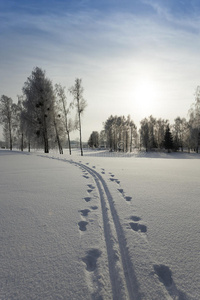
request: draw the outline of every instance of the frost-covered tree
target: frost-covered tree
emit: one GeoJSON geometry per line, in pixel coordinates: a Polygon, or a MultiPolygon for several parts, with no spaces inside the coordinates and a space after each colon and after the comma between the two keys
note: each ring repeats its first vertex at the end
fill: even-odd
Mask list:
{"type": "Polygon", "coordinates": [[[154,139],[156,142],[156,147],[159,149],[163,149],[164,147],[164,138],[166,129],[168,124],[168,120],[166,120],[159,118],[156,122],[154,132],[154,139]]]}
{"type": "Polygon", "coordinates": [[[53,116],[53,123],[55,131],[55,142],[57,142],[60,155],[61,154],[63,154],[62,139],[63,128],[62,123],[60,117],[61,116],[59,110],[59,106],[57,104],[56,100],[54,99],[53,116]]]}
{"type": "Polygon", "coordinates": [[[195,96],[195,102],[193,103],[191,108],[189,112],[189,121],[191,128],[191,130],[192,138],[195,150],[198,154],[199,145],[200,141],[200,87],[199,85],[196,89],[195,96]]]}
{"type": "Polygon", "coordinates": [[[24,150],[25,138],[25,121],[23,117],[24,108],[23,105],[23,96],[18,96],[18,101],[16,105],[14,102],[13,107],[14,118],[13,121],[13,127],[14,139],[16,144],[18,148],[22,151],[24,150]]]}
{"type": "Polygon", "coordinates": [[[49,137],[52,133],[53,128],[54,106],[54,92],[53,88],[52,83],[46,76],[45,71],[38,67],[36,67],[28,78],[23,87],[23,92],[25,99],[23,103],[25,111],[24,116],[26,120],[27,125],[29,129],[30,139],[35,140],[37,139],[37,144],[43,145],[45,154],[49,152],[49,137]]]}
{"type": "Polygon", "coordinates": [[[55,87],[55,93],[56,97],[57,105],[59,108],[59,117],[62,121],[67,135],[68,144],[69,148],[69,153],[71,156],[71,147],[70,132],[71,132],[73,127],[72,122],[72,121],[69,117],[70,111],[73,105],[73,103],[72,102],[68,104],[67,102],[67,98],[65,92],[65,87],[63,87],[59,84],[56,84],[55,87]]]}
{"type": "Polygon", "coordinates": [[[99,146],[99,142],[100,138],[99,137],[99,133],[97,131],[93,131],[90,136],[88,142],[89,147],[91,147],[98,148],[99,146]]]}
{"type": "Polygon", "coordinates": [[[180,147],[182,151],[183,151],[185,136],[187,129],[187,123],[185,118],[177,117],[174,121],[173,129],[174,145],[175,149],[177,149],[177,151],[180,147]]]}
{"type": "Polygon", "coordinates": [[[149,148],[150,139],[149,130],[149,126],[148,119],[147,118],[143,119],[140,123],[140,142],[143,147],[145,147],[146,151],[147,152],[149,148]]]}
{"type": "Polygon", "coordinates": [[[137,129],[133,121],[129,115],[127,118],[124,116],[112,116],[112,115],[103,123],[104,125],[104,132],[106,143],[107,148],[108,148],[113,151],[121,150],[124,151],[131,151],[134,143],[135,144],[136,143],[137,129]]]}
{"type": "Polygon", "coordinates": [[[80,137],[80,142],[81,156],[83,156],[82,138],[81,118],[81,116],[85,109],[87,105],[86,101],[83,97],[83,92],[84,90],[82,86],[82,80],[77,78],[76,77],[74,86],[72,86],[69,90],[72,95],[74,100],[74,104],[76,108],[77,112],[77,127],[79,131],[80,137]]]}
{"type": "Polygon", "coordinates": [[[0,99],[0,122],[3,126],[3,133],[7,146],[8,144],[11,151],[13,147],[13,125],[14,117],[13,100],[10,98],[4,95],[2,95],[0,99]]]}
{"type": "Polygon", "coordinates": [[[165,146],[163,145],[166,128],[167,128],[168,120],[158,119],[158,120],[152,116],[145,118],[140,122],[141,126],[140,131],[140,138],[141,146],[143,146],[148,152],[148,150],[158,148],[156,149],[161,149],[165,146]]]}

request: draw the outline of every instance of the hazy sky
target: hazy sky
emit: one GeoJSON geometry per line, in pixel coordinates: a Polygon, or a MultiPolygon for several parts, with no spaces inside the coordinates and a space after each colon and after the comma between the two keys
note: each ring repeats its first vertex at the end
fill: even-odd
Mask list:
{"type": "Polygon", "coordinates": [[[169,119],[171,124],[176,116],[187,117],[188,110],[194,99],[195,88],[200,84],[200,0],[27,0],[0,0],[0,95],[5,94],[17,102],[17,95],[21,94],[23,84],[36,66],[46,70],[46,75],[52,80],[53,84],[60,83],[68,88],[73,85],[76,77],[82,78],[84,89],[84,96],[89,104],[83,116],[83,137],[86,142],[92,130],[101,131],[102,123],[111,115],[130,115],[137,125],[144,118],[152,114],[155,117],[169,119]]]}

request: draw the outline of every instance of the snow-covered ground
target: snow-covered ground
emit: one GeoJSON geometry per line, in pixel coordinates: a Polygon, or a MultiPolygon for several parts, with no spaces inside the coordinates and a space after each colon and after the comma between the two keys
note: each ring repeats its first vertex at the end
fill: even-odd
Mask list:
{"type": "Polygon", "coordinates": [[[108,153],[104,151],[85,151],[83,158],[75,149],[70,157],[67,152],[62,156],[54,152],[48,154],[0,150],[0,300],[15,299],[75,299],[93,299],[104,300],[111,299],[160,300],[165,299],[188,300],[200,300],[200,203],[199,199],[200,191],[200,156],[196,154],[162,154],[156,153],[146,154],[136,153],[127,155],[108,153]]]}

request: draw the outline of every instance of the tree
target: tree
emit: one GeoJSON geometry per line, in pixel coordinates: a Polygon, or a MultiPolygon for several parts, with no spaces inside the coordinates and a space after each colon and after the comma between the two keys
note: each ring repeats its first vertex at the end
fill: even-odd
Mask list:
{"type": "Polygon", "coordinates": [[[56,140],[56,141],[58,145],[59,153],[62,154],[63,154],[63,150],[61,140],[62,128],[61,124],[60,119],[59,107],[55,104],[57,104],[54,98],[53,116],[53,122],[55,130],[56,140]]]}
{"type": "Polygon", "coordinates": [[[146,118],[144,119],[139,123],[141,124],[140,131],[140,141],[143,147],[144,146],[145,148],[147,153],[149,146],[149,128],[148,119],[146,118]]]}
{"type": "Polygon", "coordinates": [[[136,143],[137,133],[137,129],[134,123],[131,119],[130,115],[127,116],[127,118],[124,116],[112,116],[112,115],[103,123],[104,125],[104,140],[106,140],[106,146],[112,151],[128,151],[132,151],[133,142],[134,140],[134,144],[136,143]]]}
{"type": "Polygon", "coordinates": [[[3,130],[4,136],[6,140],[6,143],[9,143],[9,147],[11,151],[13,147],[13,107],[13,103],[12,99],[4,95],[2,95],[0,101],[0,123],[3,124],[3,130]]]}
{"type": "Polygon", "coordinates": [[[65,87],[63,87],[59,84],[56,84],[55,87],[55,93],[58,100],[57,100],[61,105],[60,111],[59,114],[60,117],[63,121],[65,129],[67,136],[69,148],[69,153],[71,156],[71,145],[70,136],[70,132],[72,129],[72,123],[71,119],[68,118],[68,116],[73,105],[73,103],[69,103],[69,105],[67,105],[66,97],[65,92],[65,87]]]}
{"type": "Polygon", "coordinates": [[[80,142],[81,156],[83,156],[82,138],[81,123],[81,116],[85,109],[87,105],[86,101],[83,97],[83,92],[84,90],[82,86],[82,80],[77,78],[76,77],[74,86],[72,86],[69,90],[73,97],[74,101],[74,105],[76,106],[77,112],[77,127],[79,131],[80,137],[80,142]]]}
{"type": "Polygon", "coordinates": [[[23,105],[23,96],[18,96],[18,101],[16,105],[14,102],[13,107],[13,114],[14,112],[13,121],[13,125],[14,139],[21,151],[25,150],[24,149],[25,130],[25,121],[23,117],[24,108],[23,105]]]}
{"type": "Polygon", "coordinates": [[[130,152],[132,152],[133,144],[133,140],[136,145],[137,141],[137,128],[135,124],[131,119],[129,124],[130,128],[130,152]]]}
{"type": "Polygon", "coordinates": [[[88,142],[89,147],[91,147],[98,148],[99,146],[99,133],[97,131],[93,131],[90,136],[88,142]]]}
{"type": "Polygon", "coordinates": [[[191,128],[192,138],[195,150],[198,154],[199,145],[200,141],[200,87],[199,85],[196,89],[195,96],[195,101],[189,111],[189,115],[190,117],[189,121],[191,128]]]}
{"type": "Polygon", "coordinates": [[[157,120],[156,121],[154,133],[155,136],[154,136],[156,143],[158,149],[162,149],[164,146],[164,138],[166,129],[168,124],[168,120],[165,120],[160,118],[157,120]]]}
{"type": "Polygon", "coordinates": [[[184,140],[184,136],[186,132],[186,127],[187,127],[186,123],[186,119],[184,118],[177,117],[174,121],[175,122],[173,128],[174,143],[174,147],[178,150],[180,147],[183,152],[184,140]]]}
{"type": "Polygon", "coordinates": [[[30,138],[35,139],[37,136],[37,142],[39,145],[42,144],[44,148],[44,152],[47,153],[49,152],[49,136],[53,129],[54,103],[54,93],[52,84],[50,80],[46,77],[45,72],[40,68],[36,67],[32,72],[30,76],[24,84],[23,91],[25,98],[23,103],[25,110],[24,117],[29,128],[29,134],[31,134],[30,138]]]}
{"type": "Polygon", "coordinates": [[[168,125],[165,132],[164,143],[165,150],[166,149],[168,150],[168,154],[172,148],[173,150],[173,137],[171,133],[169,125],[168,125]]]}

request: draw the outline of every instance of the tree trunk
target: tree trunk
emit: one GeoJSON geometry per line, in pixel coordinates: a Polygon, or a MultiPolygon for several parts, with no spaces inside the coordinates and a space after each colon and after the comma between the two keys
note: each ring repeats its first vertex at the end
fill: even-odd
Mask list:
{"type": "Polygon", "coordinates": [[[54,116],[54,125],[56,133],[56,138],[58,145],[60,155],[61,154],[63,154],[63,151],[59,136],[57,128],[57,126],[56,121],[54,116]]]}
{"type": "Polygon", "coordinates": [[[48,136],[47,130],[46,119],[45,114],[43,118],[44,118],[44,123],[43,127],[44,125],[43,132],[44,146],[44,153],[49,153],[49,149],[48,136]]]}
{"type": "Polygon", "coordinates": [[[130,152],[132,152],[132,144],[133,136],[133,132],[132,131],[133,131],[131,126],[131,133],[130,147],[130,152]]]}
{"type": "Polygon", "coordinates": [[[10,150],[12,150],[12,134],[11,125],[9,121],[9,136],[10,146],[10,150]]]}
{"type": "Polygon", "coordinates": [[[24,141],[22,140],[24,140],[23,136],[23,132],[22,131],[21,140],[21,151],[23,151],[23,145],[24,141]]]}
{"type": "Polygon", "coordinates": [[[80,146],[81,152],[81,156],[83,156],[82,142],[82,138],[81,129],[81,124],[80,111],[79,113],[79,124],[80,138],[80,146]]]}
{"type": "Polygon", "coordinates": [[[71,144],[70,137],[69,130],[67,130],[68,141],[69,149],[69,153],[71,156],[71,144]]]}

